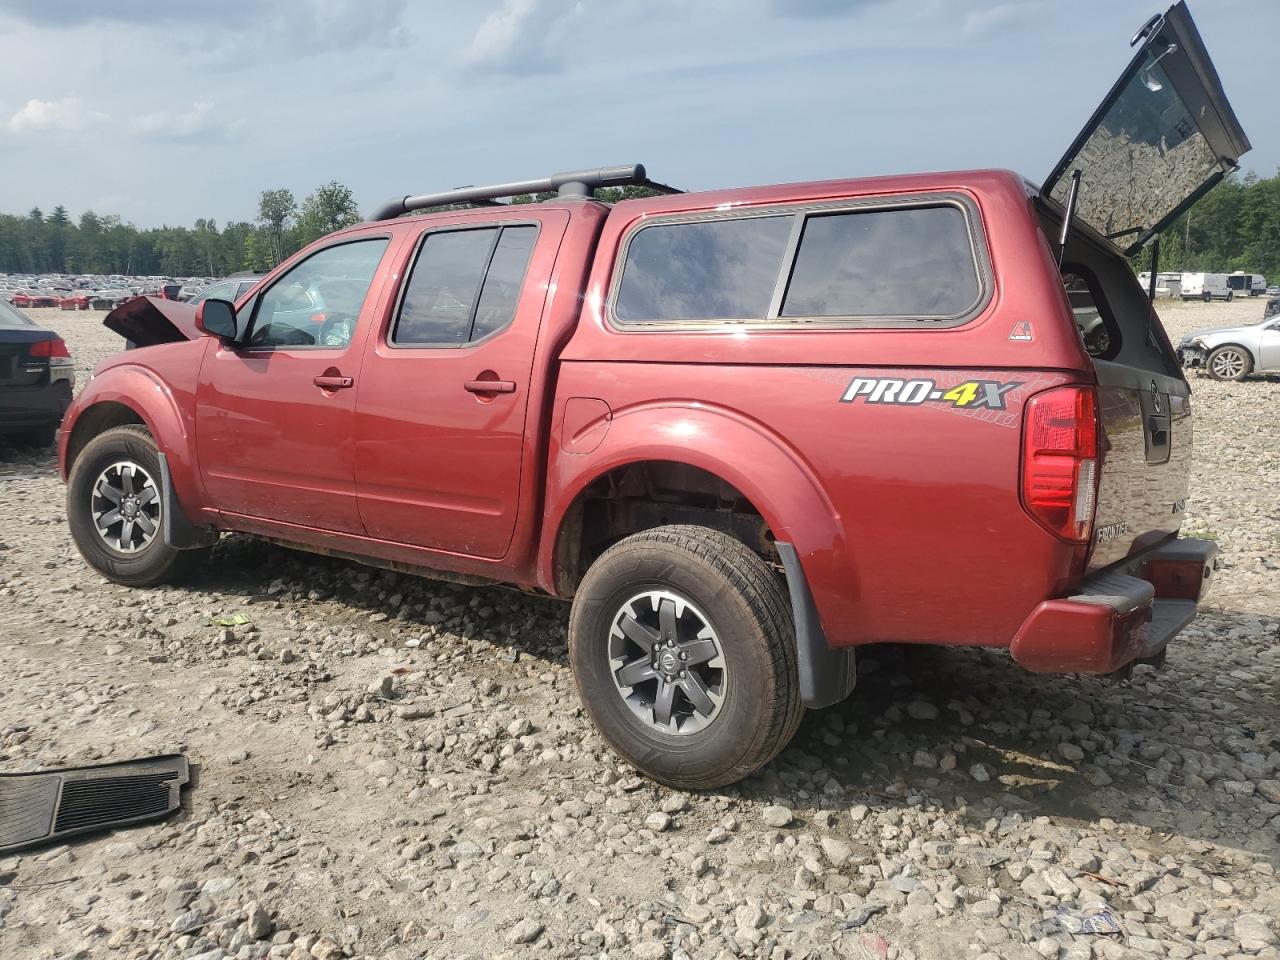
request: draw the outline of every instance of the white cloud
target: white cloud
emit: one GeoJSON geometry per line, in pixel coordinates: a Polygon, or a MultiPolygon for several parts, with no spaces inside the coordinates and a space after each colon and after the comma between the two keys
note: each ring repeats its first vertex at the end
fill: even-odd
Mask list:
{"type": "Polygon", "coordinates": [[[8,120],[8,126],[11,132],[20,135],[57,131],[75,131],[91,123],[106,119],[104,114],[88,109],[78,96],[68,96],[57,100],[43,100],[32,98],[8,120]]]}
{"type": "Polygon", "coordinates": [[[234,140],[240,125],[238,120],[226,121],[216,113],[214,102],[203,101],[194,103],[187,109],[158,111],[134,116],[129,120],[129,132],[139,140],[154,142],[208,143],[234,140]]]}
{"type": "Polygon", "coordinates": [[[970,11],[965,17],[961,30],[962,36],[968,39],[976,39],[998,34],[1006,30],[1022,26],[1042,19],[1047,9],[1047,4],[1038,0],[1013,0],[1013,2],[1003,2],[970,11]]]}
{"type": "Polygon", "coordinates": [[[569,24],[583,12],[583,4],[574,0],[503,0],[502,6],[484,19],[462,56],[463,65],[481,72],[520,74],[555,72],[562,67],[563,62],[558,55],[569,24]]]}

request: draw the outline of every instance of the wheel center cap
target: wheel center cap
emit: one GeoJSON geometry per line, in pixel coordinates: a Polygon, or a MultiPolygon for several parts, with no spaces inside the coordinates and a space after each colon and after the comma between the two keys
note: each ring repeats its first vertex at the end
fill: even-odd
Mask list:
{"type": "Polygon", "coordinates": [[[123,502],[121,512],[125,518],[132,519],[138,514],[138,505],[134,497],[129,497],[123,502]]]}
{"type": "Polygon", "coordinates": [[[673,673],[677,671],[679,666],[679,660],[677,654],[671,650],[664,650],[660,656],[660,665],[663,670],[668,673],[673,673]]]}

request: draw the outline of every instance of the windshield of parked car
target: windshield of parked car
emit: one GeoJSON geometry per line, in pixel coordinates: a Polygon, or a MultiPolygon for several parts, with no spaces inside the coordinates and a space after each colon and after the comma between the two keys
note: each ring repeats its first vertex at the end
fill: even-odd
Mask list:
{"type": "Polygon", "coordinates": [[[0,300],[0,327],[7,328],[16,328],[34,325],[33,321],[29,320],[7,301],[0,300]]]}
{"type": "Polygon", "coordinates": [[[239,284],[238,281],[224,281],[212,284],[192,297],[188,302],[194,305],[210,298],[220,299],[234,302],[239,284]]]}

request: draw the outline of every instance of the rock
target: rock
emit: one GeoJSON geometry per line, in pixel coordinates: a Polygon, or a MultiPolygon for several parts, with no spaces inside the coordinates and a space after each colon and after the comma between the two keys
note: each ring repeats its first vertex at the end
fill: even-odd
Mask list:
{"type": "Polygon", "coordinates": [[[527,944],[539,939],[544,929],[544,924],[529,917],[520,921],[508,931],[506,939],[513,944],[527,944]]]}
{"type": "Polygon", "coordinates": [[[1070,742],[1065,741],[1058,744],[1057,751],[1065,759],[1072,762],[1077,762],[1084,759],[1085,754],[1082,748],[1075,744],[1070,742]]]}
{"type": "Polygon", "coordinates": [[[630,954],[638,960],[664,960],[668,953],[666,945],[657,941],[647,941],[642,943],[631,946],[629,950],[630,954]]]}
{"type": "Polygon", "coordinates": [[[667,831],[671,827],[672,819],[667,813],[661,812],[656,812],[646,817],[645,824],[649,829],[659,833],[667,831]]]}
{"type": "Polygon", "coordinates": [[[976,763],[969,768],[969,774],[972,779],[980,783],[986,782],[991,779],[991,775],[987,767],[981,763],[976,763]]]}
{"type": "Polygon", "coordinates": [[[248,903],[245,907],[247,931],[249,936],[254,940],[262,940],[268,937],[272,931],[272,923],[269,912],[255,900],[248,903]]]}
{"type": "Polygon", "coordinates": [[[1280,780],[1270,779],[1266,779],[1255,782],[1256,792],[1269,802],[1277,804],[1280,804],[1280,780]]]}
{"type": "Polygon", "coordinates": [[[824,855],[831,865],[838,868],[846,864],[852,856],[853,851],[849,844],[835,837],[825,836],[820,839],[820,845],[824,855]]]}
{"type": "Polygon", "coordinates": [[[768,826],[776,828],[786,827],[793,823],[794,817],[793,811],[789,807],[778,805],[765,806],[761,814],[763,822],[768,826]]]}
{"type": "Polygon", "coordinates": [[[1278,942],[1272,925],[1274,920],[1261,914],[1247,913],[1240,916],[1235,920],[1233,928],[1235,938],[1244,950],[1251,952],[1258,952],[1278,942]]]}
{"type": "Polygon", "coordinates": [[[759,904],[749,901],[736,908],[734,919],[739,929],[758,929],[764,925],[766,917],[759,904]]]}
{"type": "Polygon", "coordinates": [[[395,763],[389,759],[380,759],[367,764],[364,771],[370,776],[376,778],[391,778],[395,776],[397,772],[397,767],[395,763]]]}
{"type": "Polygon", "coordinates": [[[940,715],[937,707],[931,703],[919,700],[910,701],[906,706],[906,712],[911,718],[921,720],[935,720],[940,715]]]}

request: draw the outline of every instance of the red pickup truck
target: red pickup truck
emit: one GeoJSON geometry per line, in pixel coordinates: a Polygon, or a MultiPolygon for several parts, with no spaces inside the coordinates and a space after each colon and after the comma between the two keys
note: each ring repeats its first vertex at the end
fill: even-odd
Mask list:
{"type": "Polygon", "coordinates": [[[684,193],[650,182],[639,165],[393,200],[365,223],[324,238],[280,266],[233,303],[210,298],[197,307],[140,298],[106,321],[141,348],[106,359],[65,418],[59,445],[72,534],[87,561],[111,580],[143,587],[180,577],[224,530],[389,568],[473,583],[499,582],[573,601],[569,652],[583,701],[602,734],[636,767],[666,784],[710,788],[754,772],[787,744],[805,708],[835,703],[854,689],[856,648],[882,642],[1003,647],[1029,671],[1107,673],[1163,658],[1166,643],[1191,620],[1214,566],[1215,544],[1177,537],[1188,491],[1192,418],[1188,383],[1126,256],[1148,243],[1249,148],[1183,5],[1148,23],[1132,63],[1041,190],[1008,171],[974,171],[684,193]],[[646,183],[661,195],[602,204],[594,189],[646,183]],[[537,190],[559,193],[544,203],[499,203],[537,190]]]}

